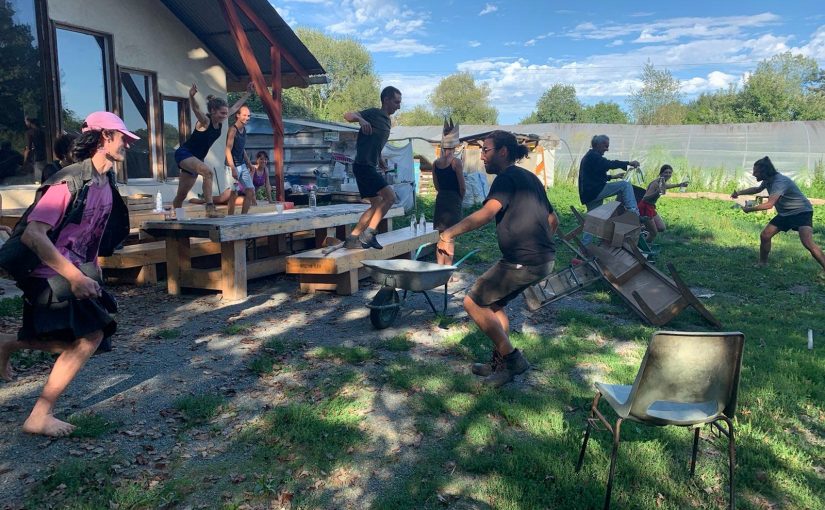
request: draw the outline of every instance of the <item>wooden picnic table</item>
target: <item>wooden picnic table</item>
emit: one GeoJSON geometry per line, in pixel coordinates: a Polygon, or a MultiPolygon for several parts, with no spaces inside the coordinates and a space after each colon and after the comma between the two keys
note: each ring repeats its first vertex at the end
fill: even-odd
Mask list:
{"type": "MultiPolygon", "coordinates": [[[[315,246],[319,247],[329,234],[344,240],[351,225],[356,223],[368,206],[363,204],[337,204],[314,209],[295,209],[277,213],[235,215],[217,219],[199,218],[180,221],[147,221],[141,226],[142,230],[157,238],[164,238],[166,243],[167,285],[169,294],[178,295],[183,287],[218,290],[228,299],[241,299],[247,297],[247,280],[284,272],[286,264],[286,236],[303,231],[315,231],[315,246]],[[191,238],[206,238],[221,244],[220,268],[201,269],[192,267],[190,244],[191,238]],[[262,257],[257,255],[257,243],[258,239],[266,239],[266,250],[262,257]],[[247,243],[253,239],[252,259],[247,261],[247,243]]],[[[402,207],[393,207],[379,226],[380,231],[391,230],[391,218],[404,215],[402,207]]]]}

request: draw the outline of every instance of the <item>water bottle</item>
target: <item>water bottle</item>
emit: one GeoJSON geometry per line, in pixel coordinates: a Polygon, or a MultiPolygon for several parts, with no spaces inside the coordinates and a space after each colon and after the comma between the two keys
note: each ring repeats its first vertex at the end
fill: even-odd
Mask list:
{"type": "Polygon", "coordinates": [[[157,212],[161,212],[164,210],[163,206],[162,195],[160,191],[158,191],[155,198],[155,211],[157,212]]]}
{"type": "Polygon", "coordinates": [[[414,213],[410,219],[410,226],[411,234],[416,235],[417,235],[417,225],[414,213]]]}
{"type": "Polygon", "coordinates": [[[422,212],[420,219],[419,226],[421,233],[425,233],[426,231],[426,221],[425,216],[422,212]]]}
{"type": "Polygon", "coordinates": [[[316,210],[317,206],[317,198],[315,190],[311,190],[313,191],[310,191],[309,199],[309,206],[312,210],[316,210]]]}

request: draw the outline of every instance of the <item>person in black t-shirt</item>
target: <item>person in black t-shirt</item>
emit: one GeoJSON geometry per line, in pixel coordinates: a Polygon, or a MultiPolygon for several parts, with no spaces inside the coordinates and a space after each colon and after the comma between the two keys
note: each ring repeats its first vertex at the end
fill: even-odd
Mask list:
{"type": "Polygon", "coordinates": [[[523,290],[548,276],[553,270],[555,255],[553,236],[558,226],[558,219],[541,182],[534,174],[513,164],[527,155],[527,147],[518,143],[514,135],[504,131],[492,131],[483,141],[482,158],[487,172],[496,176],[482,208],[439,234],[438,252],[451,261],[454,254],[454,238],[485,225],[495,218],[498,243],[503,257],[477,280],[464,299],[465,310],[482,331],[492,340],[494,347],[490,363],[477,363],[472,366],[473,373],[485,377],[484,383],[497,387],[512,381],[513,377],[528,370],[529,364],[518,349],[514,349],[509,339],[509,320],[504,310],[507,303],[519,295],[523,290]]]}
{"type": "Polygon", "coordinates": [[[400,108],[402,98],[401,93],[396,87],[388,86],[383,89],[380,95],[381,108],[370,108],[362,111],[345,113],[344,118],[349,122],[358,122],[360,126],[356,144],[356,155],[353,166],[353,171],[361,197],[370,200],[370,207],[364,212],[346,240],[345,247],[349,249],[356,248],[383,248],[376,239],[376,228],[395,202],[395,193],[378,170],[379,166],[384,166],[381,157],[381,152],[389,137],[391,125],[390,116],[400,108]]]}

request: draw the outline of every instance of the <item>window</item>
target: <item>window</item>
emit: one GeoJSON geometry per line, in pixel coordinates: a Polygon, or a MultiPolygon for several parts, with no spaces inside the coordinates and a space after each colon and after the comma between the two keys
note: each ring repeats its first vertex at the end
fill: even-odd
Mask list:
{"type": "Polygon", "coordinates": [[[133,70],[121,69],[120,74],[120,92],[122,117],[128,129],[141,138],[132,143],[126,152],[125,173],[128,179],[147,179],[155,177],[155,147],[159,144],[156,140],[155,103],[155,77],[154,73],[133,70]]]}
{"type": "Polygon", "coordinates": [[[162,123],[164,160],[165,164],[166,178],[176,178],[180,176],[180,171],[174,158],[174,154],[176,150],[185,140],[188,135],[189,123],[189,104],[188,100],[184,98],[166,97],[161,97],[162,111],[162,123]]]}
{"type": "Polygon", "coordinates": [[[49,118],[43,66],[40,57],[42,38],[38,27],[43,17],[43,3],[37,0],[0,0],[0,57],[3,67],[0,79],[0,185],[32,184],[39,180],[47,161],[51,159],[51,122],[49,118]]]}
{"type": "Polygon", "coordinates": [[[61,126],[62,131],[79,133],[83,121],[89,113],[102,110],[109,110],[113,103],[110,91],[109,38],[105,35],[82,31],[73,28],[60,26],[56,28],[56,43],[59,74],[61,126]]]}

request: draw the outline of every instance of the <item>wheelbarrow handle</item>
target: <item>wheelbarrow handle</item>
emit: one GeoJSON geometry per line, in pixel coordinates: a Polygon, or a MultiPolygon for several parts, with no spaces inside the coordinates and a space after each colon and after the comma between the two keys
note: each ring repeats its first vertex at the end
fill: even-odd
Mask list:
{"type": "Polygon", "coordinates": [[[456,267],[460,266],[466,259],[475,254],[481,251],[481,250],[477,248],[472,250],[466,254],[460,259],[455,263],[453,265],[456,267]]]}
{"type": "MultiPolygon", "coordinates": [[[[453,264],[456,268],[468,258],[473,255],[481,251],[481,250],[476,248],[472,250],[466,254],[460,259],[455,263],[453,264]]],[[[420,245],[417,249],[414,255],[412,260],[417,260],[422,250],[426,247],[437,244],[432,242],[428,242],[420,245]]]]}

